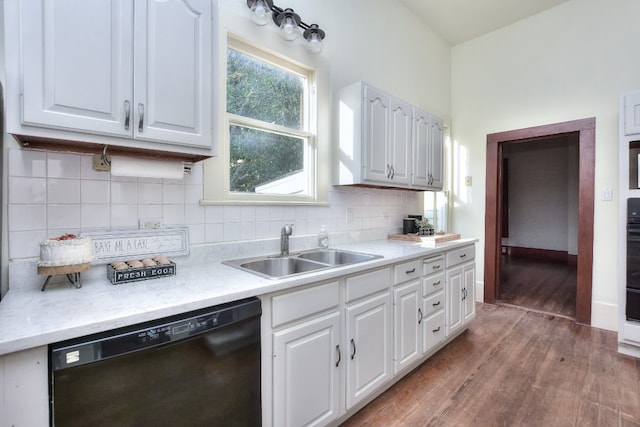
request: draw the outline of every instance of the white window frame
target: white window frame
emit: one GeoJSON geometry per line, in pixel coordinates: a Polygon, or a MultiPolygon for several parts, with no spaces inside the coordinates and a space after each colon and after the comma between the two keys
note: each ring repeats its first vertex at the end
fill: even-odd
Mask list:
{"type": "Polygon", "coordinates": [[[307,50],[303,43],[283,41],[277,32],[278,28],[259,27],[252,23],[245,14],[238,15],[221,8],[220,22],[226,25],[219,25],[217,60],[217,68],[219,75],[215,76],[217,89],[216,119],[217,127],[214,132],[218,141],[217,156],[204,161],[204,196],[201,205],[217,204],[262,205],[266,204],[287,205],[328,205],[328,188],[330,184],[331,156],[329,128],[329,98],[328,69],[326,59],[307,50]],[[230,160],[229,139],[229,126],[233,123],[278,132],[297,137],[302,136],[309,139],[304,161],[308,163],[309,187],[307,195],[283,195],[230,192],[229,164],[230,160]],[[227,51],[228,47],[297,73],[303,73],[309,79],[307,96],[310,100],[308,110],[304,111],[303,130],[294,132],[286,128],[226,113],[226,91],[227,51]]]}

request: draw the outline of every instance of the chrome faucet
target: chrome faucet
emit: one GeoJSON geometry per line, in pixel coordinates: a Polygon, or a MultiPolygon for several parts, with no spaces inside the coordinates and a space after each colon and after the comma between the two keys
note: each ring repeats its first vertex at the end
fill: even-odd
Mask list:
{"type": "Polygon", "coordinates": [[[289,256],[289,238],[292,234],[292,230],[293,224],[285,224],[281,230],[281,239],[280,244],[281,256],[289,256]]]}

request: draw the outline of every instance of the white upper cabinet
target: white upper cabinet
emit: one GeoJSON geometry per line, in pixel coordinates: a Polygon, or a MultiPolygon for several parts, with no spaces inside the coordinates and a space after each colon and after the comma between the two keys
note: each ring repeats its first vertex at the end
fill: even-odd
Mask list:
{"type": "MultiPolygon", "coordinates": [[[[133,10],[128,0],[112,1],[108,0],[82,1],[35,1],[21,2],[22,12],[22,39],[23,65],[21,93],[23,97],[22,123],[32,125],[127,136],[132,133],[124,127],[126,116],[124,102],[132,102],[133,84],[133,51],[132,34],[133,10]]],[[[11,34],[7,34],[7,40],[12,40],[11,34]]]]}
{"type": "Polygon", "coordinates": [[[337,141],[334,156],[335,161],[334,180],[336,185],[365,185],[404,188],[419,190],[442,189],[442,121],[429,114],[421,112],[409,104],[364,83],[359,82],[339,91],[336,97],[337,102],[335,108],[337,141]],[[439,123],[439,133],[434,130],[434,123],[439,123]],[[433,138],[439,138],[439,145],[433,143],[433,138]]]}
{"type": "Polygon", "coordinates": [[[382,92],[370,87],[364,87],[363,143],[364,157],[364,181],[387,182],[390,173],[389,168],[389,157],[388,149],[390,126],[390,97],[382,92]]]}
{"type": "Polygon", "coordinates": [[[32,0],[28,1],[6,0],[5,5],[7,54],[7,131],[14,134],[156,150],[206,154],[212,150],[212,83],[213,13],[211,0],[32,0]]]}

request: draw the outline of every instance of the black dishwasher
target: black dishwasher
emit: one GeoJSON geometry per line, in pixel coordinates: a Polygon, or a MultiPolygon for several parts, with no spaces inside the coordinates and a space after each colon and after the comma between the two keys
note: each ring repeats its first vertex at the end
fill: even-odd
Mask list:
{"type": "Polygon", "coordinates": [[[50,345],[50,403],[51,425],[58,427],[71,426],[137,426],[261,426],[260,376],[260,325],[261,305],[257,297],[243,300],[80,338],[50,345]]]}

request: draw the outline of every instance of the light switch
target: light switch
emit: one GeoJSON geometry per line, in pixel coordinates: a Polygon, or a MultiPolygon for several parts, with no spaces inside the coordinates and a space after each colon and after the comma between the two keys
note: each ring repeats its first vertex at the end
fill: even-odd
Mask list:
{"type": "Polygon", "coordinates": [[[605,188],[603,192],[602,200],[605,201],[611,201],[612,199],[612,193],[613,193],[612,189],[608,188],[605,188]]]}
{"type": "Polygon", "coordinates": [[[470,187],[471,185],[472,187],[472,177],[470,176],[466,176],[465,179],[465,185],[470,187]]]}

